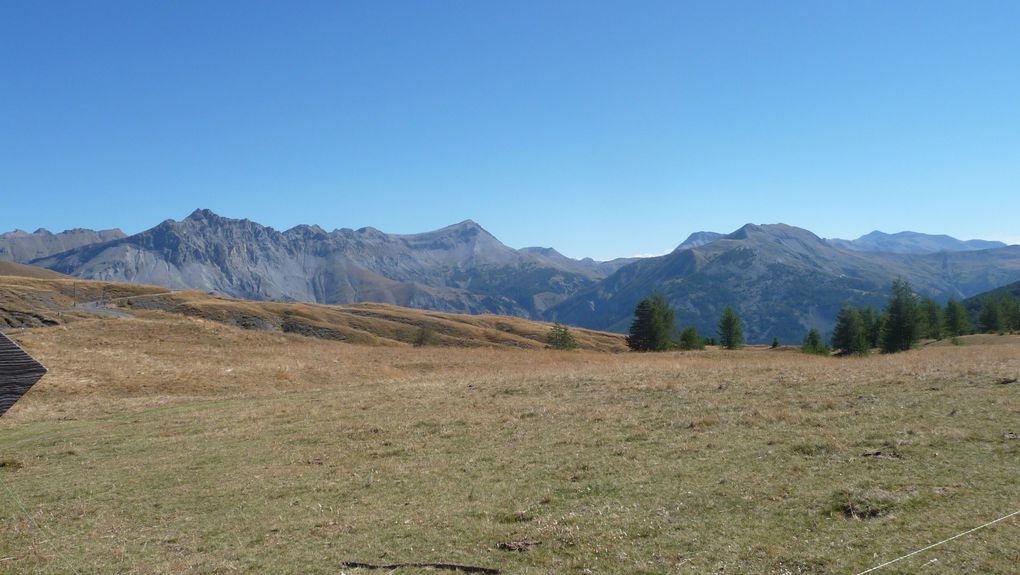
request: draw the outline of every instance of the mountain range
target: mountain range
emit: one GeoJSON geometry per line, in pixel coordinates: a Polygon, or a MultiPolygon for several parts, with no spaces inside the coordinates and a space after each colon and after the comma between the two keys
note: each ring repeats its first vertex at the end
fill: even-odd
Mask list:
{"type": "Polygon", "coordinates": [[[96,231],[85,229],[73,229],[55,234],[43,229],[39,229],[31,233],[20,230],[16,230],[0,234],[0,261],[12,261],[18,263],[25,263],[76,248],[118,239],[125,238],[126,234],[118,229],[96,231]]]}
{"type": "Polygon", "coordinates": [[[379,302],[447,312],[491,313],[557,321],[590,328],[625,332],[637,302],[655,291],[664,294],[677,311],[678,323],[695,325],[704,335],[713,335],[721,308],[732,304],[744,321],[747,340],[797,342],[810,327],[828,332],[841,303],[883,305],[890,282],[898,276],[908,279],[919,293],[939,299],[967,297],[1020,279],[1020,246],[906,232],[898,234],[875,232],[854,240],[825,240],[804,229],[782,224],[744,226],[732,233],[695,232],[667,255],[647,258],[623,258],[606,262],[570,259],[551,248],[509,248],[471,220],[430,232],[404,235],[387,234],[373,228],[326,230],[305,224],[281,232],[245,219],[224,218],[208,210],[197,210],[182,221],[169,220],[130,237],[117,230],[74,230],[58,234],[16,231],[0,235],[0,259],[31,264],[81,278],[160,285],[249,299],[327,303],[379,302]]]}
{"type": "Polygon", "coordinates": [[[959,240],[947,235],[933,235],[907,231],[891,234],[884,233],[877,230],[853,240],[832,239],[826,240],[831,244],[838,247],[859,251],[885,252],[907,254],[935,253],[945,251],[966,251],[990,249],[1006,247],[1005,243],[997,241],[977,240],[959,240]]]}
{"type": "Polygon", "coordinates": [[[549,314],[564,323],[614,331],[626,330],[637,302],[652,292],[662,293],[676,311],[679,323],[693,325],[703,334],[714,335],[716,323],[726,305],[733,306],[743,320],[745,334],[751,342],[766,342],[775,337],[786,343],[798,343],[809,328],[828,333],[843,302],[859,306],[872,305],[881,308],[887,299],[890,282],[898,276],[909,280],[917,293],[943,301],[951,297],[962,298],[1020,279],[1020,246],[1005,246],[996,249],[918,253],[869,252],[843,249],[803,229],[785,225],[747,225],[710,243],[635,262],[550,309],[549,314]]]}
{"type": "Polygon", "coordinates": [[[530,248],[515,250],[504,245],[477,224],[469,220],[431,232],[408,235],[386,234],[373,228],[343,229],[327,232],[317,226],[302,225],[280,232],[252,221],[223,218],[208,210],[197,210],[182,221],[167,220],[149,230],[131,236],[92,244],[33,260],[33,264],[78,277],[123,282],[157,284],[173,288],[194,289],[240,298],[337,304],[370,301],[451,312],[492,313],[540,319],[548,308],[630,262],[626,259],[609,262],[569,259],[552,249],[530,248]]]}

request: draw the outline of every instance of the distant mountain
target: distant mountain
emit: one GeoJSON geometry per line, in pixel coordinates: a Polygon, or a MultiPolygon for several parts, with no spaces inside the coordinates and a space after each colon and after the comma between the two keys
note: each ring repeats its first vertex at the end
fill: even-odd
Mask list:
{"type": "Polygon", "coordinates": [[[327,233],[319,227],[302,225],[283,232],[246,220],[223,218],[208,210],[197,210],[182,221],[168,220],[149,230],[117,240],[86,246],[35,261],[36,265],[88,279],[157,284],[174,288],[190,288],[242,298],[304,301],[326,303],[380,302],[442,311],[515,315],[538,319],[548,307],[604,277],[597,263],[573,260],[550,250],[515,250],[506,246],[471,220],[431,232],[408,235],[389,235],[373,228],[335,230],[327,233]]]}
{"type": "Polygon", "coordinates": [[[575,260],[561,254],[552,248],[532,247],[526,247],[519,250],[519,252],[543,258],[547,258],[550,264],[583,271],[603,277],[612,273],[624,266],[642,259],[638,257],[618,258],[607,261],[597,261],[591,258],[586,258],[579,260],[575,260]]]}
{"type": "Polygon", "coordinates": [[[808,231],[787,225],[747,225],[712,242],[630,264],[550,309],[547,316],[569,324],[624,332],[628,327],[637,302],[655,292],[662,293],[676,310],[679,325],[694,324],[703,335],[715,335],[717,321],[725,305],[732,305],[744,321],[746,336],[750,342],[769,342],[774,336],[787,343],[798,343],[811,327],[829,334],[842,303],[883,306],[892,280],[900,276],[909,280],[918,292],[938,298],[964,297],[1020,278],[1020,246],[969,252],[945,252],[921,255],[850,251],[836,247],[808,231]]]}
{"type": "Polygon", "coordinates": [[[713,335],[723,307],[733,305],[744,320],[748,341],[798,343],[811,327],[828,334],[841,304],[884,306],[892,279],[906,277],[919,293],[941,300],[967,297],[1020,279],[1020,246],[968,242],[920,234],[869,234],[848,246],[789,225],[747,225],[727,235],[710,232],[693,233],[670,254],[648,258],[624,258],[607,262],[571,259],[550,248],[511,249],[471,220],[426,233],[402,235],[387,234],[373,228],[326,230],[305,224],[282,232],[251,221],[225,218],[207,210],[197,210],[182,221],[168,220],[137,235],[79,230],[59,234],[14,232],[0,236],[11,257],[27,258],[31,253],[47,253],[30,263],[80,278],[159,285],[253,299],[339,304],[373,302],[457,313],[492,313],[556,321],[598,329],[626,331],[638,300],[661,291],[675,308],[680,325],[694,324],[703,335],[713,335]],[[73,242],[81,244],[59,253],[49,253],[73,242]]]}
{"type": "Polygon", "coordinates": [[[85,229],[74,229],[54,234],[44,229],[40,229],[31,233],[19,230],[0,234],[0,261],[11,261],[19,263],[25,263],[76,248],[122,238],[127,237],[121,230],[116,229],[97,231],[85,229]]]}
{"type": "Polygon", "coordinates": [[[693,233],[673,251],[679,251],[704,246],[724,237],[726,235],[720,233],[704,231],[693,233]]]}
{"type": "Polygon", "coordinates": [[[947,235],[932,235],[908,231],[890,234],[874,231],[854,240],[831,239],[827,240],[831,245],[850,250],[910,254],[923,254],[943,252],[969,251],[1001,248],[1007,246],[1004,242],[981,240],[972,240],[962,241],[947,235]]]}

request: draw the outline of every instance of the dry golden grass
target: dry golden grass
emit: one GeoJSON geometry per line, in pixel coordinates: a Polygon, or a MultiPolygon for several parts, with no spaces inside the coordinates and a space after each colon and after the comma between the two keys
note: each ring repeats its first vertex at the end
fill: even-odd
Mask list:
{"type": "MultiPolygon", "coordinates": [[[[543,349],[552,324],[502,316],[452,314],[380,304],[363,304],[339,306],[298,303],[259,302],[218,297],[194,291],[171,291],[162,287],[77,280],[42,280],[0,275],[0,324],[37,326],[62,324],[84,318],[94,318],[97,314],[119,312],[160,320],[177,315],[206,319],[254,330],[279,331],[366,345],[399,346],[420,343],[430,346],[477,347],[503,346],[530,349],[543,349]],[[103,306],[90,305],[86,302],[104,302],[103,306]]],[[[622,335],[577,328],[571,328],[580,348],[602,351],[623,351],[627,349],[622,335]]]]}
{"type": "MultiPolygon", "coordinates": [[[[652,354],[617,354],[500,348],[360,346],[287,334],[238,329],[210,320],[152,312],[143,318],[81,320],[57,327],[12,333],[52,370],[0,423],[0,566],[7,573],[371,573],[339,566],[342,561],[391,562],[442,561],[497,567],[508,573],[853,573],[1020,508],[1019,443],[1006,434],[1020,431],[1020,384],[999,383],[1020,375],[1020,336],[1000,336],[990,345],[934,346],[904,354],[843,360],[761,349],[652,354]],[[526,551],[506,551],[500,544],[533,542],[526,551]]],[[[1020,555],[1015,518],[879,572],[886,573],[1014,573],[1020,555]]]]}
{"type": "Polygon", "coordinates": [[[69,276],[44,268],[7,261],[0,261],[0,276],[11,276],[32,278],[45,279],[55,279],[68,278],[69,276]]]}

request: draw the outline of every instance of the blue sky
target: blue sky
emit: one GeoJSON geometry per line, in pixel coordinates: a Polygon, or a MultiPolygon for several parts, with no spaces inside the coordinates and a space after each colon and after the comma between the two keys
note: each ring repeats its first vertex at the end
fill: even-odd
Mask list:
{"type": "Polygon", "coordinates": [[[745,223],[792,223],[827,237],[856,237],[877,228],[1020,242],[1020,2],[941,1],[768,2],[372,1],[282,2],[0,1],[0,230],[120,227],[131,234],[202,207],[284,229],[303,222],[332,228],[372,226],[396,234],[424,231],[472,218],[510,246],[550,245],[571,256],[605,258],[669,251],[694,230],[732,231],[745,223]]]}

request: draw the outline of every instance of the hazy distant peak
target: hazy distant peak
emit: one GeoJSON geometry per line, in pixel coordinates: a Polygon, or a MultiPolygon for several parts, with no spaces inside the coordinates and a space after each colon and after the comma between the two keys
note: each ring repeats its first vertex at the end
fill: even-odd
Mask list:
{"type": "Polygon", "coordinates": [[[35,232],[29,233],[19,229],[9,233],[0,233],[0,261],[12,261],[24,263],[80,247],[116,240],[127,237],[120,229],[114,229],[97,231],[79,228],[64,231],[55,234],[43,228],[39,228],[35,232]]]}
{"type": "Polygon", "coordinates": [[[680,251],[703,246],[713,242],[724,237],[724,234],[707,231],[699,231],[689,235],[686,240],[679,245],[677,247],[674,251],[680,251]]]}
{"type": "Polygon", "coordinates": [[[835,246],[856,251],[867,251],[909,254],[921,254],[942,252],[969,251],[1000,248],[1007,246],[1004,242],[981,240],[971,240],[963,241],[944,234],[935,235],[909,231],[903,231],[891,234],[875,230],[854,240],[831,239],[826,241],[835,246]]]}
{"type": "MultiPolygon", "coordinates": [[[[528,253],[540,255],[548,257],[566,257],[553,248],[551,247],[525,247],[518,250],[524,253],[528,253]]],[[[585,258],[585,260],[581,260],[579,261],[591,260],[591,258],[585,258]]]]}
{"type": "Polygon", "coordinates": [[[463,233],[477,233],[482,232],[488,234],[488,233],[484,228],[474,221],[470,219],[465,220],[437,230],[438,232],[447,231],[451,231],[463,233]]]}

